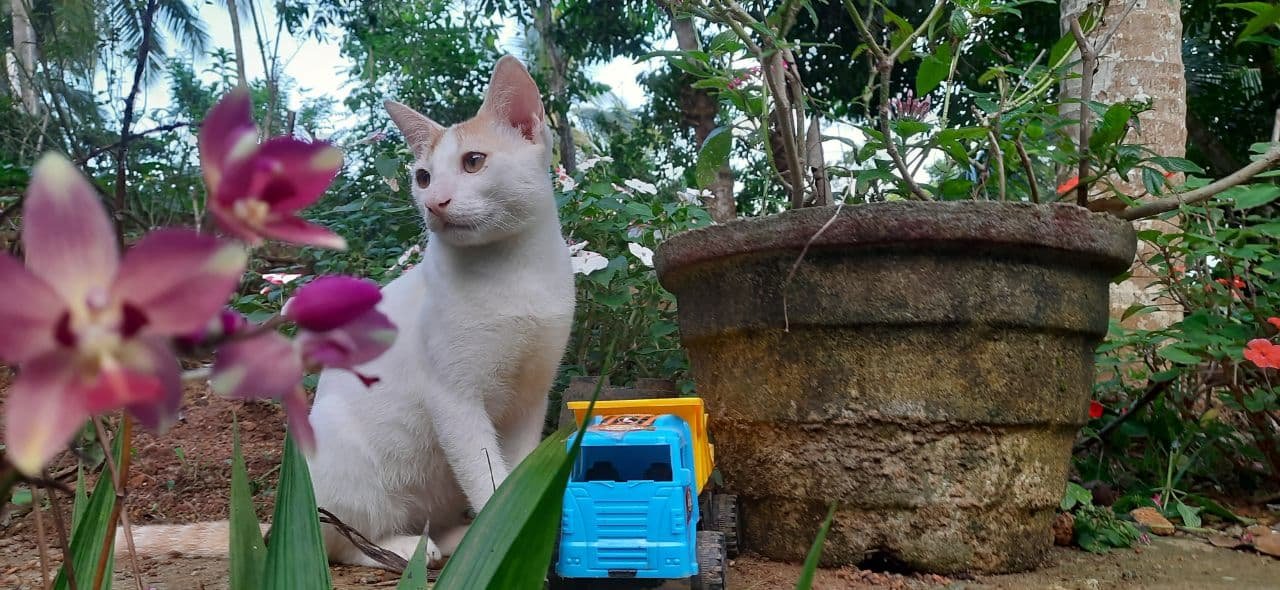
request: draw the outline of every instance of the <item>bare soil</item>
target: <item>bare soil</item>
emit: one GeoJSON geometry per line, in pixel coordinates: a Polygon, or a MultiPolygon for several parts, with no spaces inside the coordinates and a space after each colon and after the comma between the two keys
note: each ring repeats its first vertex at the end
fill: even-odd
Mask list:
{"type": "MultiPolygon", "coordinates": [[[[244,452],[261,519],[270,518],[283,435],[283,416],[275,405],[224,400],[199,387],[188,387],[182,421],[162,437],[138,433],[129,483],[129,514],[134,524],[177,523],[227,518],[233,415],[240,423],[244,452]]],[[[1253,553],[1217,548],[1192,535],[1155,539],[1149,546],[1097,556],[1073,549],[1055,548],[1046,566],[1032,572],[1012,575],[953,578],[923,574],[906,575],[849,568],[820,570],[813,586],[819,589],[1014,588],[1071,590],[1116,589],[1205,589],[1280,588],[1280,560],[1253,553]]],[[[40,589],[41,571],[34,515],[25,507],[13,508],[0,518],[0,589],[40,589]]],[[[145,588],[158,590],[225,590],[227,565],[224,559],[142,558],[140,568],[145,588]]],[[[748,555],[731,563],[731,590],[773,590],[793,588],[801,568],[798,564],[779,563],[748,555]]],[[[334,567],[334,580],[337,590],[394,587],[396,575],[370,568],[334,567]]],[[[117,560],[115,588],[136,588],[128,559],[117,560]]],[[[52,472],[75,465],[70,455],[53,466],[52,472]]],[[[57,546],[49,518],[45,519],[49,547],[57,546]]],[[[0,391],[7,388],[8,374],[0,367],[0,391]]],[[[50,560],[56,565],[58,549],[50,549],[50,560]]],[[[1280,514],[1257,514],[1274,521],[1280,514]]]]}

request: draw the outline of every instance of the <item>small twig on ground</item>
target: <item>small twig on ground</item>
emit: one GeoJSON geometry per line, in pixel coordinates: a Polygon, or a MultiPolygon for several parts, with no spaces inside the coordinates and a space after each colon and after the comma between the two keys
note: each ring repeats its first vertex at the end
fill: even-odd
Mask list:
{"type": "Polygon", "coordinates": [[[789,323],[787,290],[797,271],[799,266],[813,242],[825,232],[834,222],[838,217],[844,205],[843,199],[836,207],[835,211],[831,217],[805,244],[796,260],[793,263],[782,285],[784,320],[784,332],[789,333],[789,323]]]}
{"type": "Polygon", "coordinates": [[[408,562],[397,554],[381,547],[371,541],[361,533],[343,522],[325,508],[318,508],[320,522],[331,525],[365,555],[392,570],[398,572],[402,572],[408,567],[408,562]]]}

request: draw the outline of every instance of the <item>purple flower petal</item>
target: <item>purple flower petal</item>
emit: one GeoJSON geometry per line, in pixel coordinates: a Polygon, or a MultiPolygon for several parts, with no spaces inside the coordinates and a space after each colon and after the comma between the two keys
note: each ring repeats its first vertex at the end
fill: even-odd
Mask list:
{"type": "Polygon", "coordinates": [[[269,163],[267,169],[273,172],[271,179],[263,184],[258,198],[270,204],[273,212],[279,214],[290,214],[309,206],[319,199],[332,183],[342,165],[344,157],[342,151],[326,142],[305,142],[289,137],[278,137],[265,141],[254,158],[269,163]]]}
{"type": "Polygon", "coordinates": [[[305,393],[301,387],[297,387],[281,400],[284,408],[289,429],[289,435],[293,437],[299,448],[304,454],[309,455],[313,453],[316,447],[315,435],[314,430],[309,420],[309,405],[305,393]]]}
{"type": "Polygon", "coordinates": [[[382,297],[379,286],[371,281],[345,276],[323,276],[300,288],[293,298],[286,303],[282,314],[306,330],[321,332],[339,327],[359,317],[375,307],[382,297]]]}
{"type": "Polygon", "coordinates": [[[339,328],[323,332],[300,331],[298,342],[302,350],[302,354],[307,363],[337,368],[353,369],[376,358],[385,352],[394,342],[397,332],[395,325],[383,314],[376,310],[371,310],[339,328]]]}
{"type": "Polygon", "coordinates": [[[210,381],[212,388],[220,395],[244,399],[267,398],[281,399],[295,389],[303,379],[303,368],[297,352],[290,341],[276,332],[269,332],[247,339],[233,341],[221,347],[217,352],[210,381]]]}
{"type": "Polygon", "coordinates": [[[113,288],[115,296],[131,304],[145,314],[147,333],[170,335],[187,334],[203,328],[223,307],[241,279],[245,268],[246,254],[241,246],[185,230],[168,229],[151,232],[138,244],[126,252],[113,288]]]}
{"type": "Polygon", "coordinates": [[[347,246],[345,239],[333,232],[323,227],[309,223],[297,217],[289,217],[267,222],[261,230],[262,235],[282,241],[328,249],[339,250],[345,250],[347,246]]]}
{"type": "Polygon", "coordinates": [[[121,355],[123,364],[131,371],[137,374],[145,374],[153,381],[158,389],[153,399],[146,399],[125,405],[126,410],[137,419],[142,426],[157,432],[163,432],[176,422],[181,406],[183,391],[181,376],[181,369],[175,356],[162,340],[154,338],[138,340],[125,347],[121,355]]]}
{"type": "Polygon", "coordinates": [[[4,290],[4,296],[0,298],[0,352],[0,358],[12,363],[22,363],[52,349],[57,345],[54,337],[56,326],[61,318],[67,313],[65,303],[53,289],[23,266],[19,261],[4,253],[0,253],[0,283],[4,290]]]}
{"type": "Polygon", "coordinates": [[[253,154],[257,148],[257,130],[252,118],[251,98],[247,88],[238,86],[220,100],[206,115],[199,132],[199,153],[206,183],[210,194],[216,194],[227,168],[253,154]]]}
{"type": "Polygon", "coordinates": [[[28,475],[36,475],[44,465],[62,449],[90,416],[85,385],[77,376],[74,357],[56,352],[44,355],[24,365],[8,392],[5,410],[5,432],[6,458],[21,472],[28,475]]]}
{"type": "Polygon", "coordinates": [[[22,238],[28,267],[73,306],[83,306],[92,297],[104,304],[106,293],[116,272],[119,256],[115,231],[99,196],[76,168],[61,155],[50,154],[41,158],[36,165],[24,204],[22,238]]]}

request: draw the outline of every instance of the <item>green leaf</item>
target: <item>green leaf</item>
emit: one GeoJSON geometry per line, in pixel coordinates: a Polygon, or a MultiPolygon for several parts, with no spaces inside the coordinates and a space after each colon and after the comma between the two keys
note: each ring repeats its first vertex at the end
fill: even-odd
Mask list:
{"type": "Polygon", "coordinates": [[[1088,506],[1092,504],[1092,493],[1087,489],[1073,482],[1068,482],[1064,496],[1060,503],[1060,507],[1062,511],[1069,511],[1078,506],[1088,506]]]}
{"type": "Polygon", "coordinates": [[[565,443],[570,429],[564,429],[545,439],[504,481],[470,527],[458,549],[447,563],[433,590],[542,590],[559,524],[564,493],[572,465],[571,456],[565,452],[565,443]]]}
{"type": "Polygon", "coordinates": [[[709,134],[698,154],[695,171],[696,179],[699,188],[707,188],[716,181],[720,169],[728,160],[732,145],[732,133],[730,128],[724,127],[718,127],[709,134]]]}
{"type": "Polygon", "coordinates": [[[950,70],[952,56],[951,45],[944,43],[939,45],[934,54],[924,59],[919,67],[915,83],[916,95],[922,97],[936,89],[947,76],[950,70]]]}
{"type": "Polygon", "coordinates": [[[262,588],[266,590],[292,590],[301,588],[322,590],[332,588],[326,552],[322,540],[318,512],[307,464],[291,436],[287,435],[272,521],[271,543],[267,547],[262,588]]]}
{"type": "Polygon", "coordinates": [[[652,208],[648,204],[632,201],[626,203],[624,209],[630,214],[643,220],[649,220],[653,218],[652,208]]]}
{"type": "Polygon", "coordinates": [[[24,506],[32,503],[33,497],[31,489],[27,488],[22,488],[13,490],[10,500],[15,506],[24,506]]]}
{"type": "Polygon", "coordinates": [[[1150,162],[1159,166],[1167,171],[1176,172],[1182,172],[1203,174],[1205,171],[1199,166],[1193,162],[1184,158],[1166,157],[1159,156],[1149,158],[1150,162]]]}
{"type": "Polygon", "coordinates": [[[374,161],[374,166],[379,175],[385,178],[396,178],[400,175],[400,171],[404,168],[400,159],[395,157],[379,157],[374,161]]]}
{"type": "Polygon", "coordinates": [[[73,510],[71,530],[75,530],[79,525],[87,508],[88,500],[85,484],[85,479],[83,467],[77,467],[77,482],[73,504],[73,510]]]}
{"type": "Polygon", "coordinates": [[[1277,25],[1280,21],[1280,4],[1276,4],[1269,7],[1269,9],[1250,19],[1245,26],[1237,38],[1236,44],[1239,44],[1268,28],[1277,25]]]}
{"type": "Polygon", "coordinates": [[[716,35],[708,44],[708,51],[712,53],[720,52],[729,53],[739,50],[744,47],[734,31],[730,30],[726,30],[716,35]]]}
{"type": "Polygon", "coordinates": [[[819,563],[826,537],[834,520],[837,505],[833,502],[830,507],[828,512],[807,555],[802,571],[796,586],[796,590],[808,590],[812,587],[813,579],[819,563]]]}
{"type": "Polygon", "coordinates": [[[1185,526],[1195,528],[1199,528],[1202,523],[1199,513],[1201,508],[1193,508],[1179,501],[1175,507],[1185,526]]]}
{"type": "Polygon", "coordinates": [[[1247,209],[1268,204],[1280,197],[1280,185],[1264,184],[1254,184],[1241,187],[1234,187],[1223,193],[1219,198],[1230,198],[1238,209],[1247,209]]]}
{"type": "Polygon", "coordinates": [[[1201,357],[1187,351],[1174,345],[1170,345],[1158,350],[1157,355],[1175,363],[1193,365],[1198,364],[1202,361],[1201,357]]]}
{"type": "Polygon", "coordinates": [[[233,449],[230,498],[230,544],[229,553],[231,590],[255,590],[262,578],[267,551],[254,510],[250,485],[242,450],[238,423],[233,420],[233,449]]]}
{"type": "MultiPolygon", "coordinates": [[[[111,515],[115,507],[116,499],[115,491],[108,466],[104,464],[102,473],[92,493],[85,502],[81,503],[83,510],[73,526],[70,544],[70,563],[73,567],[72,573],[76,581],[77,590],[84,590],[92,587],[92,582],[96,574],[99,557],[103,547],[107,547],[106,573],[99,590],[110,590],[112,584],[114,531],[109,529],[111,515]]],[[[53,587],[57,590],[67,590],[71,587],[65,564],[59,571],[53,587]]],[[[116,436],[113,444],[112,456],[116,459],[119,470],[120,460],[124,455],[123,436],[116,436]]],[[[83,490],[83,479],[78,490],[83,490]]],[[[78,500],[81,492],[77,491],[78,500]]]]}
{"type": "Polygon", "coordinates": [[[1108,146],[1115,144],[1123,138],[1127,130],[1127,125],[1133,115],[1131,107],[1126,104],[1120,103],[1109,106],[1089,140],[1089,146],[1092,151],[1097,152],[1108,146]]]}
{"type": "Polygon", "coordinates": [[[416,549],[397,585],[397,590],[428,590],[428,579],[426,553],[428,537],[423,536],[416,549]]]}

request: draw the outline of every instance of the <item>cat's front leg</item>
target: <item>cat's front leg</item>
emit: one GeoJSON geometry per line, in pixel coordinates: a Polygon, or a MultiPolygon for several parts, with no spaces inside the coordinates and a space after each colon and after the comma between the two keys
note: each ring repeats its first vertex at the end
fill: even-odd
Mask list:
{"type": "Polygon", "coordinates": [[[435,410],[433,423],[448,462],[458,483],[472,508],[478,513],[509,474],[508,464],[501,450],[497,431],[480,400],[464,399],[453,399],[435,410]]]}

